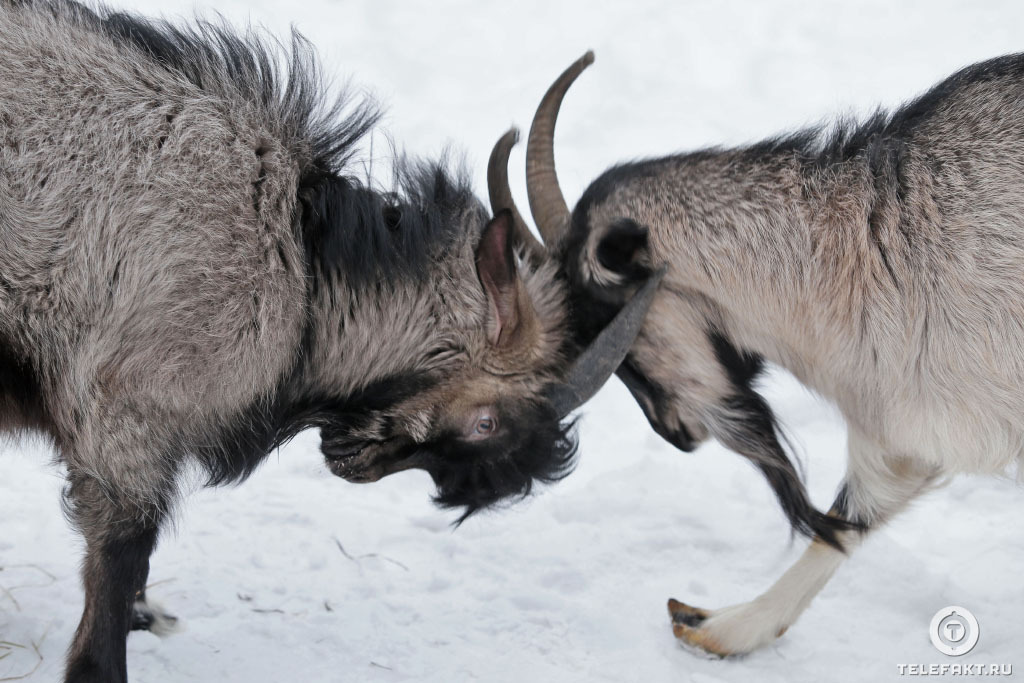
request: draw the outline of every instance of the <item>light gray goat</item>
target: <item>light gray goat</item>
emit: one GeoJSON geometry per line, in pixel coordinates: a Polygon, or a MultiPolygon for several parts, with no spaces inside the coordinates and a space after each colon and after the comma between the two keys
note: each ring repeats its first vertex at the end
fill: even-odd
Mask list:
{"type": "MultiPolygon", "coordinates": [[[[668,271],[637,340],[618,372],[659,434],[684,451],[712,436],[762,468],[795,529],[814,538],[804,556],[765,593],[751,602],[712,611],[669,601],[675,635],[687,643],[721,655],[748,652],[779,637],[794,622],[860,539],[946,476],[961,472],[1001,473],[1021,463],[1024,438],[1024,56],[1007,56],[967,67],[893,113],[878,113],[863,123],[807,130],[738,149],[710,149],[614,166],[590,185],[570,215],[559,188],[553,158],[553,133],[559,106],[570,84],[594,58],[590,52],[557,79],[537,109],[527,148],[527,179],[531,211],[548,250],[532,242],[537,257],[558,259],[570,288],[570,314],[579,344],[585,344],[650,272],[667,264],[668,271]],[[848,471],[829,515],[814,510],[780,441],[771,410],[751,385],[766,360],[778,364],[839,407],[848,425],[848,471]]],[[[505,166],[516,134],[512,130],[495,147],[489,171],[494,208],[512,208],[505,166]]]]}

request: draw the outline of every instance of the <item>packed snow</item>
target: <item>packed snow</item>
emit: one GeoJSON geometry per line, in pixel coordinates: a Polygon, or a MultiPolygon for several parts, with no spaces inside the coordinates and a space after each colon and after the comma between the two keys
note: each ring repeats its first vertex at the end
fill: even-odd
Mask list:
{"type": "MultiPolygon", "coordinates": [[[[197,491],[188,497],[153,558],[149,595],[182,619],[183,630],[166,638],[135,632],[128,640],[129,673],[134,681],[694,681],[878,681],[899,679],[897,664],[950,663],[930,644],[926,629],[935,611],[952,603],[969,608],[981,622],[981,641],[964,662],[1023,665],[1024,490],[1007,478],[962,478],[927,496],[855,552],[796,625],[776,643],[747,657],[723,661],[700,657],[676,645],[664,604],[670,596],[708,608],[749,600],[766,588],[801,552],[761,475],[741,458],[712,442],[692,454],[677,452],[654,434],[622,385],[615,379],[582,411],[580,464],[568,479],[513,507],[477,516],[453,531],[454,514],[433,508],[428,475],[411,471],[362,487],[335,478],[324,468],[315,432],[301,434],[240,487],[197,491]]],[[[378,97],[389,109],[366,166],[385,179],[390,137],[412,154],[437,155],[447,146],[464,158],[483,197],[484,167],[492,142],[513,122],[526,129],[540,96],[554,76],[589,47],[598,57],[567,97],[556,137],[559,174],[570,203],[597,174],[614,161],[720,144],[740,144],[839,114],[865,114],[878,105],[894,106],[965,64],[1021,49],[1024,4],[1012,2],[685,2],[666,0],[600,3],[529,0],[503,4],[442,0],[431,2],[233,0],[199,6],[177,0],[117,1],[124,8],[173,17],[218,11],[235,23],[252,21],[283,37],[292,23],[318,46],[328,73],[378,97]]],[[[5,445],[0,462],[0,680],[56,680],[81,610],[80,541],[67,527],[59,503],[63,474],[38,442],[5,445]]],[[[845,429],[835,410],[780,371],[770,374],[763,388],[799,448],[815,503],[828,508],[844,468],[845,429]]],[[[513,189],[525,209],[522,149],[512,156],[513,189]]]]}

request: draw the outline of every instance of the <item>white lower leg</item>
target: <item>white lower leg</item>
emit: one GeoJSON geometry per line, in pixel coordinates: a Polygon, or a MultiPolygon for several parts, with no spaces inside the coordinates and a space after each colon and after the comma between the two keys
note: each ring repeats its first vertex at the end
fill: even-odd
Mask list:
{"type": "MultiPolygon", "coordinates": [[[[712,611],[699,627],[706,642],[705,648],[725,654],[736,654],[749,652],[781,636],[796,620],[825,585],[846,557],[844,553],[816,540],[808,547],[799,560],[782,575],[771,588],[753,601],[712,611]]],[[[850,550],[858,542],[859,532],[842,534],[843,544],[850,550]]]]}
{"type": "MultiPolygon", "coordinates": [[[[825,585],[846,557],[844,553],[816,540],[793,566],[767,591],[753,601],[713,611],[690,607],[670,600],[675,633],[682,641],[720,655],[737,654],[749,652],[777,638],[791,626],[825,585]]],[[[887,455],[874,444],[851,429],[849,433],[849,467],[845,485],[837,501],[835,513],[873,528],[890,518],[935,481],[937,474],[933,466],[906,458],[887,455]]],[[[862,531],[840,533],[840,540],[848,554],[861,542],[862,531]]]]}

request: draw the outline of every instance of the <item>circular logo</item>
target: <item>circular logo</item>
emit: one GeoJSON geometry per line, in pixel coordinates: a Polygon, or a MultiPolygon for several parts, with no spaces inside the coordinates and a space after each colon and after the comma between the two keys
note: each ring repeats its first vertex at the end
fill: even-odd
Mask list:
{"type": "Polygon", "coordinates": [[[929,634],[932,644],[941,652],[950,656],[961,656],[971,651],[977,643],[980,635],[980,631],[978,621],[970,611],[960,606],[949,606],[938,611],[931,620],[929,634]]]}

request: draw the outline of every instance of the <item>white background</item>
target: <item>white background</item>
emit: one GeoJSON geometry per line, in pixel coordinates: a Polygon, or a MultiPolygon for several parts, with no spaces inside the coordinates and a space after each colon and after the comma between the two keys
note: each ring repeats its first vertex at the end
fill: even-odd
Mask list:
{"type": "MultiPolygon", "coordinates": [[[[188,499],[154,557],[150,593],[183,619],[186,630],[163,640],[145,632],[129,638],[129,671],[134,681],[844,681],[897,679],[897,663],[949,662],[930,645],[926,628],[935,610],[952,603],[970,608],[981,623],[981,643],[962,661],[1024,664],[1022,565],[1024,561],[1024,490],[1007,479],[964,478],[925,498],[857,551],[793,629],[766,650],[731,662],[702,659],[676,646],[664,606],[669,595],[710,608],[753,598],[794,560],[806,542],[794,540],[761,476],[739,457],[712,443],[691,454],[676,452],[653,434],[623,387],[615,380],[583,411],[581,464],[571,478],[514,508],[473,519],[453,533],[453,515],[432,508],[427,474],[406,472],[367,487],[336,480],[323,468],[315,432],[300,436],[239,488],[200,491],[188,499]]],[[[197,7],[218,10],[235,23],[251,20],[282,36],[293,23],[319,47],[328,73],[374,93],[389,107],[384,128],[406,151],[434,155],[449,143],[469,164],[482,197],[485,159],[495,138],[514,122],[525,128],[548,82],[589,47],[598,60],[573,88],[562,111],[556,143],[560,176],[570,204],[597,174],[616,161],[719,144],[739,144],[840,114],[899,104],[965,64],[1024,48],[1024,6],[1018,3],[860,2],[685,2],[665,0],[609,4],[525,0],[502,7],[438,0],[428,3],[235,0],[197,7]]],[[[59,507],[61,475],[45,448],[14,442],[0,455],[0,640],[26,645],[0,660],[0,679],[21,674],[35,666],[34,642],[43,660],[33,680],[56,680],[80,611],[79,541],[67,528],[59,507]]],[[[815,503],[827,508],[844,469],[844,427],[831,409],[780,372],[768,378],[766,392],[800,447],[815,503]]],[[[191,15],[191,2],[118,2],[149,14],[191,15]]],[[[512,157],[513,188],[525,210],[521,148],[512,157]]],[[[376,135],[377,169],[387,166],[385,137],[376,135]]]]}

